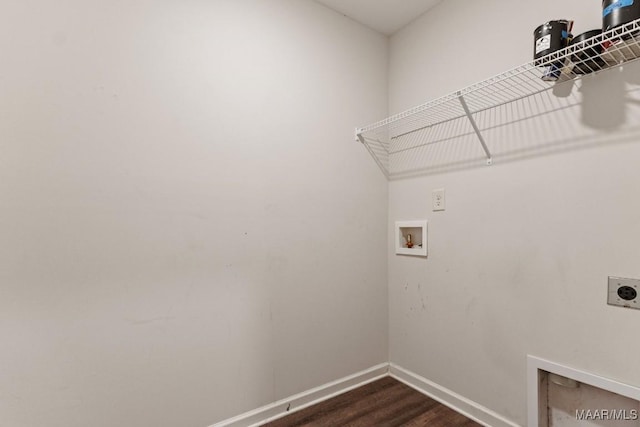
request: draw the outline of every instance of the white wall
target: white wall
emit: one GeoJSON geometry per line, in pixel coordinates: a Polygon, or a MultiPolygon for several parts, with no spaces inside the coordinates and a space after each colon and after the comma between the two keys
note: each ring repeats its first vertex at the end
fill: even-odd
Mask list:
{"type": "MultiPolygon", "coordinates": [[[[634,385],[640,385],[640,370],[629,367],[630,356],[640,351],[635,331],[640,312],[606,306],[607,276],[640,277],[638,237],[640,233],[639,167],[638,66],[585,79],[565,98],[556,98],[559,94],[546,93],[547,102],[558,103],[558,112],[487,131],[487,144],[496,153],[494,166],[464,167],[391,183],[388,233],[391,241],[394,220],[429,219],[429,259],[395,256],[389,243],[390,360],[394,363],[490,409],[520,425],[526,424],[526,357],[527,353],[634,385]],[[431,212],[431,191],[446,188],[446,212],[431,212]]],[[[474,83],[531,60],[534,28],[549,19],[576,18],[575,34],[600,26],[600,2],[542,0],[536,2],[495,0],[471,1],[447,0],[391,38],[390,113],[393,114],[474,83]]],[[[479,143],[466,147],[441,145],[433,151],[447,164],[455,161],[458,154],[483,157],[479,143]]],[[[497,112],[496,122],[505,121],[506,108],[497,112]]],[[[491,116],[484,116],[483,128],[491,127],[491,116]]]]}
{"type": "Polygon", "coordinates": [[[386,266],[387,184],[374,163],[353,139],[353,127],[387,115],[387,39],[315,3],[296,0],[79,1],[6,0],[0,15],[0,304],[0,425],[8,427],[55,426],[204,426],[388,360],[386,266]]]}

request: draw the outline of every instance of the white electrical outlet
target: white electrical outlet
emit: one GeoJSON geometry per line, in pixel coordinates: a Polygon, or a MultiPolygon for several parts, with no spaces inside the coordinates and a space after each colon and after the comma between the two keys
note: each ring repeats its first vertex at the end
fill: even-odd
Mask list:
{"type": "Polygon", "coordinates": [[[608,304],[627,308],[640,309],[640,280],[634,279],[629,279],[614,277],[609,277],[608,282],[608,304]]]}
{"type": "Polygon", "coordinates": [[[444,211],[445,209],[445,190],[443,189],[437,189],[432,192],[432,205],[433,211],[444,211]]]}

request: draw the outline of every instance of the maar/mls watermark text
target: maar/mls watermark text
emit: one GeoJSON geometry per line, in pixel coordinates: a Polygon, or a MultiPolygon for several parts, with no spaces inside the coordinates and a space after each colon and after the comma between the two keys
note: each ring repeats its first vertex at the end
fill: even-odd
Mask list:
{"type": "Polygon", "coordinates": [[[638,410],[634,409],[630,410],[623,409],[619,410],[613,409],[582,409],[580,410],[576,410],[576,420],[581,421],[594,421],[598,420],[615,421],[634,421],[639,419],[638,410]]]}

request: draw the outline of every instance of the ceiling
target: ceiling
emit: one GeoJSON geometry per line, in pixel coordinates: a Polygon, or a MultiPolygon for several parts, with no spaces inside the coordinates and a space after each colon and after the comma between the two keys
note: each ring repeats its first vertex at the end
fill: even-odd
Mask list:
{"type": "Polygon", "coordinates": [[[415,19],[434,6],[442,0],[316,0],[316,1],[365,25],[373,29],[386,35],[391,35],[415,19]]]}

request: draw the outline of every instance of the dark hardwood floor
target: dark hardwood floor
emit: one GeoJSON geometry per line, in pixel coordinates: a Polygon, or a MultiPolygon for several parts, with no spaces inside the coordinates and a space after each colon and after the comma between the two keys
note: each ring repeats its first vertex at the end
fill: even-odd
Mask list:
{"type": "Polygon", "coordinates": [[[265,427],[287,427],[314,426],[331,427],[335,426],[368,427],[424,426],[437,427],[480,427],[480,425],[445,406],[429,398],[389,376],[369,384],[262,426],[265,427]]]}

